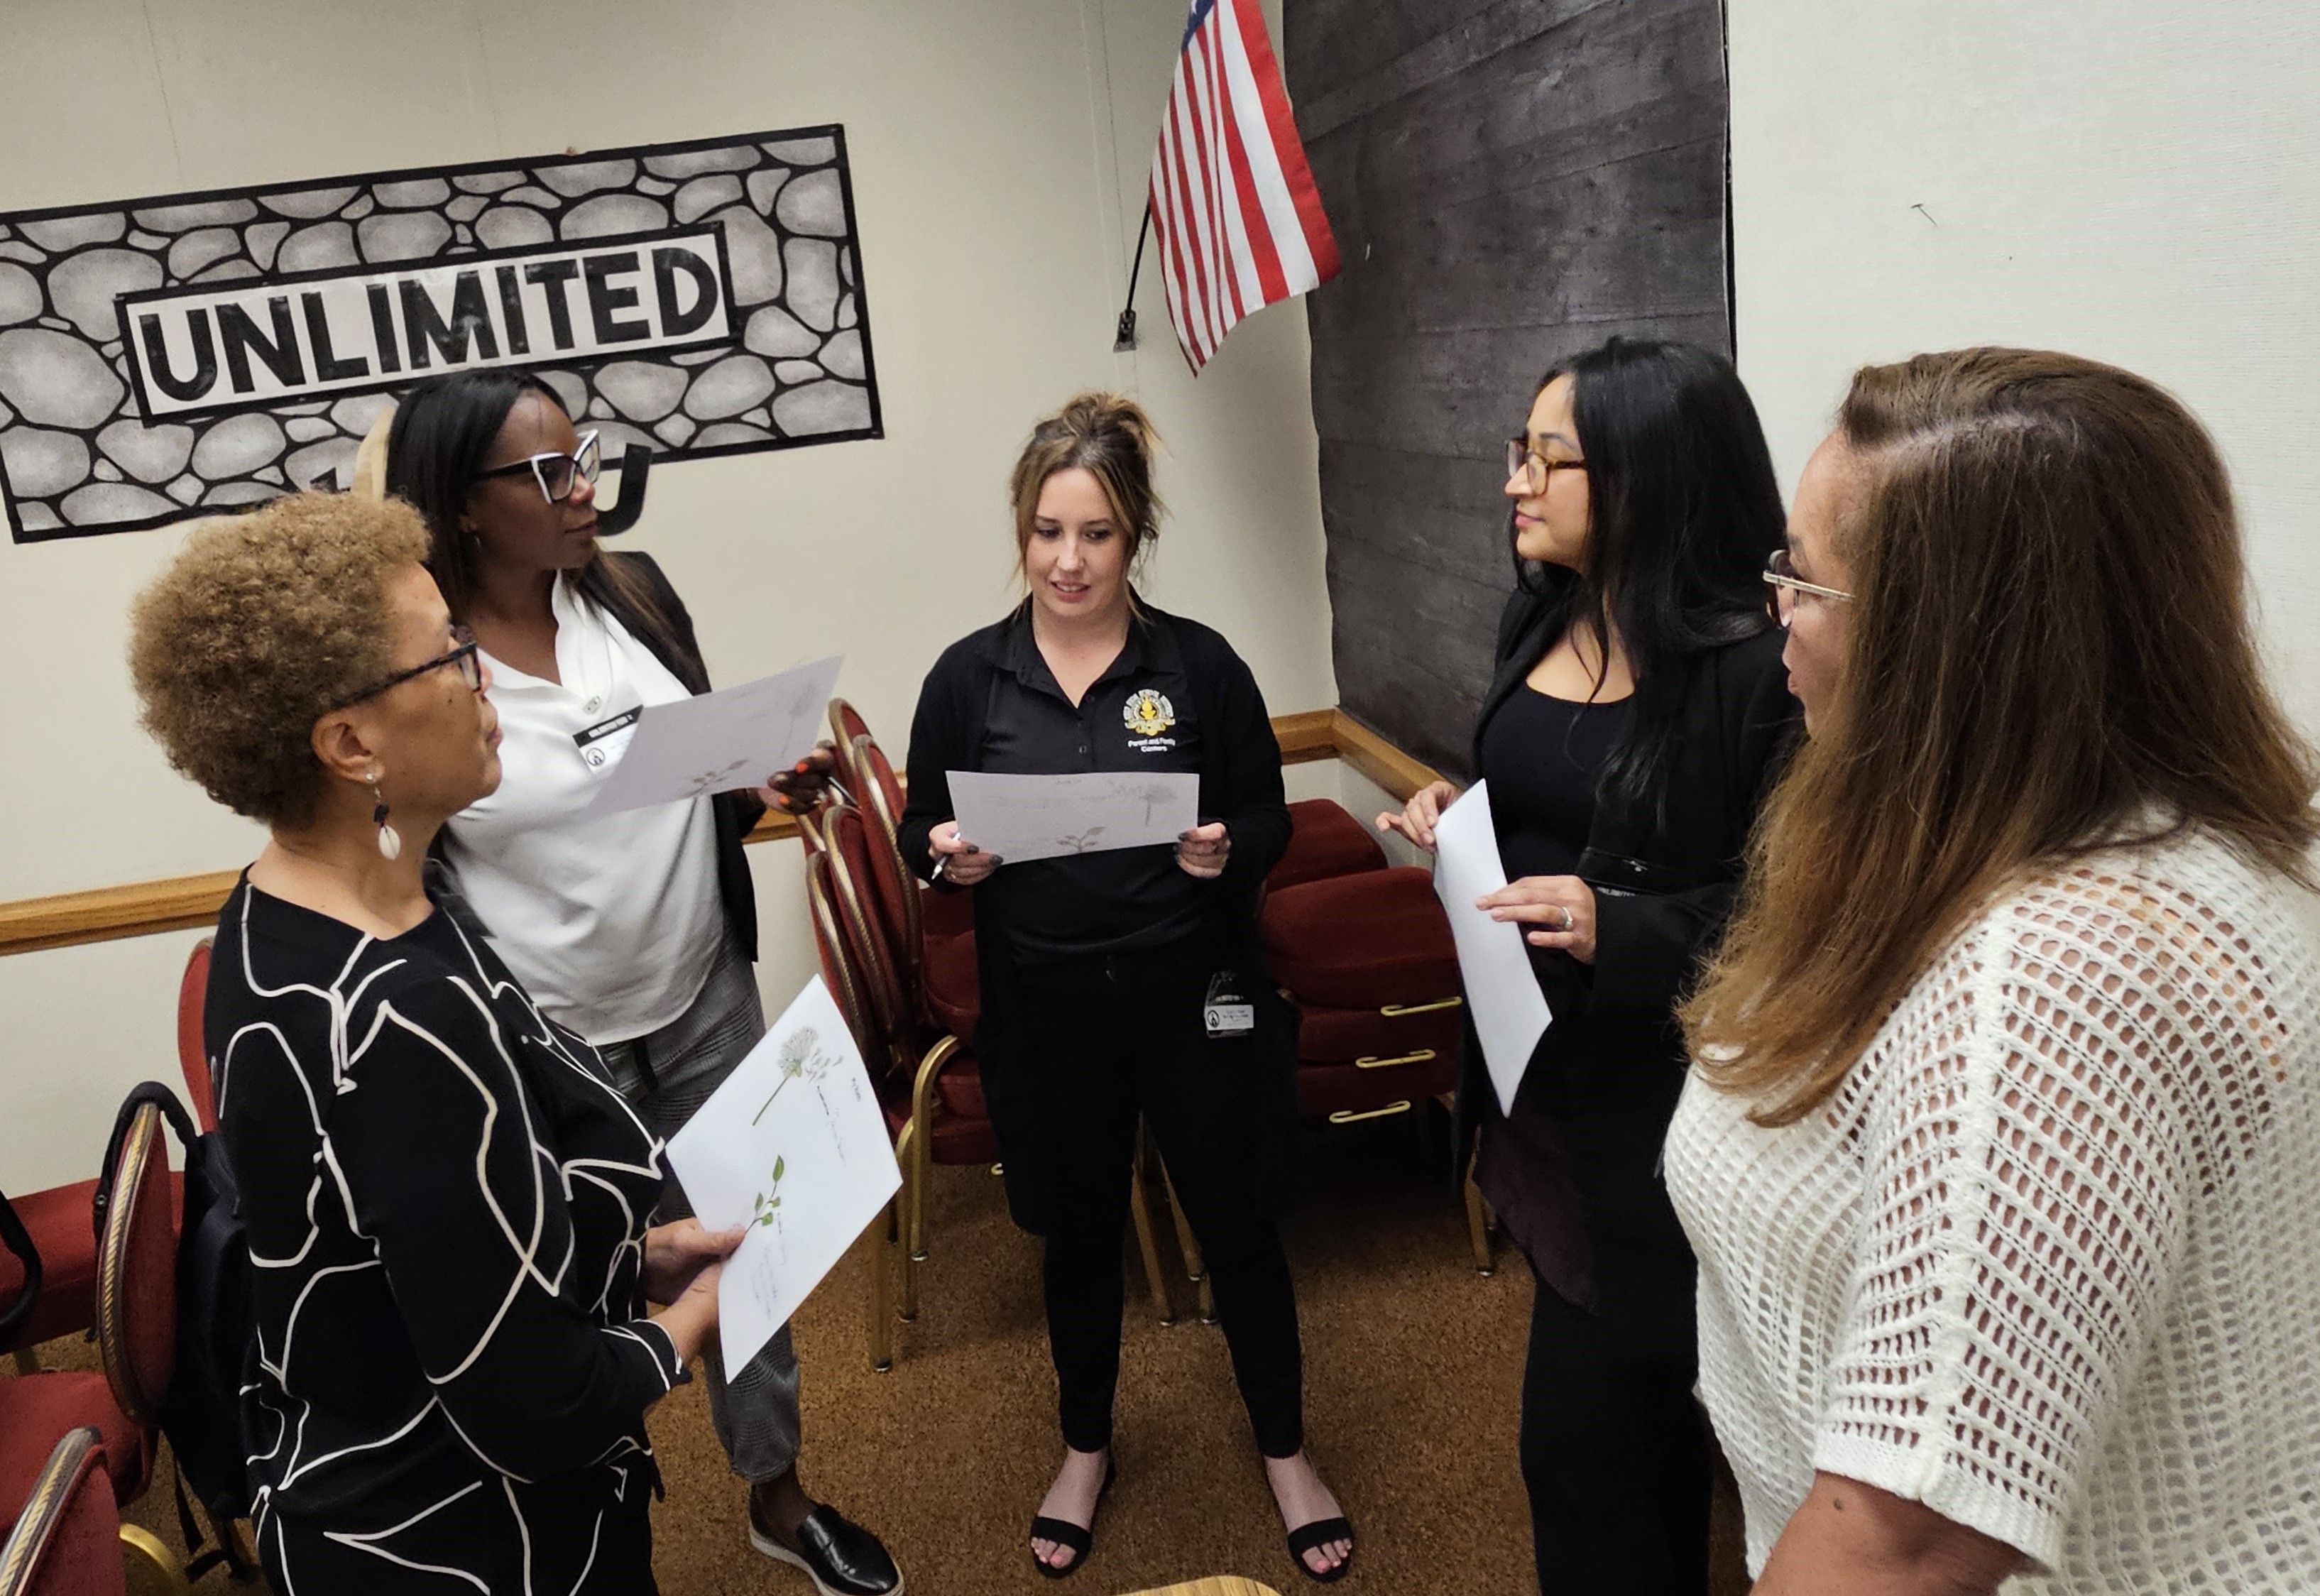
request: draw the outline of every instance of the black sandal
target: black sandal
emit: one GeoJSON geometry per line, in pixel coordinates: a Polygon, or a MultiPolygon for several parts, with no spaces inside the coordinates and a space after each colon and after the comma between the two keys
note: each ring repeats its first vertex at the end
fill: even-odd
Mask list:
{"type": "Polygon", "coordinates": [[[1287,1535],[1288,1550],[1298,1569],[1310,1579],[1318,1582],[1332,1582],[1343,1577],[1350,1568],[1352,1555],[1350,1544],[1346,1558],[1328,1572],[1316,1571],[1305,1559],[1305,1553],[1337,1540],[1354,1541],[1354,1529],[1348,1519],[1341,1516],[1310,1522],[1287,1535]]]}
{"type": "MultiPolygon", "coordinates": [[[[1073,1561],[1058,1567],[1034,1555],[1034,1567],[1046,1577],[1057,1580],[1077,1573],[1092,1554],[1093,1520],[1086,1527],[1044,1516],[1034,1516],[1029,1531],[1029,1538],[1047,1539],[1074,1552],[1073,1561]]],[[[1117,1472],[1113,1458],[1107,1454],[1105,1474],[1097,1495],[1094,1512],[1100,1514],[1103,1500],[1112,1486],[1117,1472]]]]}

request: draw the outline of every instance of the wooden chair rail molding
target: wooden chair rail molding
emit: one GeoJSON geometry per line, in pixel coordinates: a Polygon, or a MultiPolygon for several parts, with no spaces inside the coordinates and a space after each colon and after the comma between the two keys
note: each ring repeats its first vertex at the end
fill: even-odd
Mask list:
{"type": "MultiPolygon", "coordinates": [[[[238,871],[223,871],[0,903],[0,956],[207,926],[213,922],[238,878],[238,871]]],[[[1275,716],[1273,722],[1285,765],[1340,758],[1400,800],[1438,777],[1435,772],[1334,707],[1275,716]]],[[[796,835],[793,818],[770,812],[747,839],[754,844],[796,835]]]]}

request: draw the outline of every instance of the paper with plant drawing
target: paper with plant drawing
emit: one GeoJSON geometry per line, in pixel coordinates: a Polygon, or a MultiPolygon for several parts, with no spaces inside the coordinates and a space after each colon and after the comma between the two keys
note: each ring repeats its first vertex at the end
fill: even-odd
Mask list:
{"type": "Polygon", "coordinates": [[[692,798],[739,787],[757,787],[815,747],[843,658],[833,656],[769,677],[642,710],[623,751],[598,787],[585,812],[594,815],[692,798]]]}
{"type": "Polygon", "coordinates": [[[724,1083],[667,1143],[668,1158],[703,1225],[714,1229],[747,1225],[748,1236],[727,1263],[720,1291],[720,1339],[727,1369],[739,1370],[765,1346],[892,1198],[902,1182],[884,1120],[856,1046],[820,975],[815,975],[724,1083]]]}
{"type": "Polygon", "coordinates": [[[1009,863],[1165,843],[1170,844],[1198,823],[1198,775],[1190,773],[1107,772],[1047,775],[947,772],[954,815],[962,838],[1009,863]]]}

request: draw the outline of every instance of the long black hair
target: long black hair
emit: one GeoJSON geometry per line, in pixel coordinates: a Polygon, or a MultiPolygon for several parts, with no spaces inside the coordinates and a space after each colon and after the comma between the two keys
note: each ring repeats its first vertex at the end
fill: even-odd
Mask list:
{"type": "Polygon", "coordinates": [[[1566,375],[1572,379],[1573,417],[1590,490],[1589,562],[1584,571],[1536,564],[1513,552],[1518,585],[1551,605],[1553,636],[1584,626],[1609,657],[1609,630],[1615,630],[1636,684],[1627,732],[1607,762],[1597,796],[1622,812],[1664,818],[1667,783],[1690,655],[1754,635],[1771,626],[1761,573],[1785,537],[1785,517],[1767,445],[1754,407],[1728,359],[1687,342],[1616,337],[1547,371],[1538,390],[1566,375]]]}
{"type": "MultiPolygon", "coordinates": [[[[400,401],[389,429],[385,477],[386,491],[414,506],[429,526],[432,547],[428,565],[455,620],[465,620],[476,588],[478,545],[461,527],[461,517],[510,413],[521,398],[531,394],[566,414],[560,397],[541,377],[526,371],[499,368],[453,372],[421,382],[400,401]]],[[[599,550],[574,576],[580,594],[615,615],[662,659],[689,660],[689,651],[678,646],[670,620],[642,580],[599,550]]],[[[706,691],[705,682],[686,681],[692,692],[706,691]]]]}

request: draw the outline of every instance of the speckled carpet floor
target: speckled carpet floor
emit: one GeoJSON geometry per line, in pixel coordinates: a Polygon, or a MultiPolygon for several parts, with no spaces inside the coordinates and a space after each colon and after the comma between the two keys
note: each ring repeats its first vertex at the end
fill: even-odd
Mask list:
{"type": "MultiPolygon", "coordinates": [[[[1038,1577],[1023,1534],[1060,1455],[1040,1306],[1036,1243],[1007,1220],[1000,1181],[979,1167],[938,1170],[920,1319],[901,1328],[900,1357],[889,1374],[870,1371],[865,1335],[865,1250],[858,1246],[798,1315],[794,1331],[804,1370],[802,1478],[809,1491],[878,1531],[897,1555],[914,1596],[998,1596],[1052,1589],[1112,1596],[1219,1573],[1248,1575],[1289,1596],[1309,1586],[1290,1563],[1216,1328],[1198,1323],[1165,1211],[1158,1223],[1179,1319],[1160,1324],[1134,1258],[1117,1427],[1119,1480],[1106,1503],[1087,1568],[1065,1587],[1038,1577]]],[[[1417,1596],[1452,1592],[1523,1596],[1533,1591],[1530,1534],[1517,1462],[1517,1412],[1531,1284],[1527,1268],[1502,1244],[1497,1274],[1481,1279],[1470,1265],[1457,1195],[1437,1168],[1441,1147],[1406,1118],[1312,1136],[1305,1147],[1302,1202],[1287,1228],[1306,1346],[1309,1446],[1358,1528],[1355,1569],[1337,1589],[1417,1596]]],[[[667,1596],[811,1596],[803,1576],[748,1549],[742,1485],[725,1470],[697,1383],[675,1392],[649,1419],[669,1492],[654,1510],[659,1584],[667,1596]]],[[[1719,1593],[1742,1591],[1729,1497],[1719,1502],[1719,1593]]],[[[172,1542],[177,1538],[164,1478],[131,1515],[172,1542]]],[[[53,1342],[43,1361],[94,1366],[94,1347],[53,1342]]]]}

